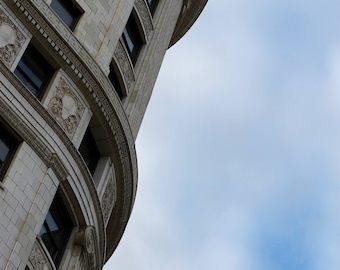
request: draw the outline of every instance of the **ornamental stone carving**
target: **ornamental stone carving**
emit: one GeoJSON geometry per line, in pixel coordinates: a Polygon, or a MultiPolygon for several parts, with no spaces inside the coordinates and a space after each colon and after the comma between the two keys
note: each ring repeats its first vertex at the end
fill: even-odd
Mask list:
{"type": "Polygon", "coordinates": [[[92,254],[94,253],[95,247],[95,232],[93,227],[91,226],[89,226],[82,230],[76,234],[76,244],[82,246],[85,250],[87,253],[92,254]]]}
{"type": "Polygon", "coordinates": [[[79,269],[95,269],[96,267],[96,261],[95,252],[96,246],[95,235],[95,231],[93,227],[89,226],[82,230],[76,234],[75,243],[77,245],[81,246],[83,249],[79,258],[79,269]]]}
{"type": "Polygon", "coordinates": [[[102,197],[102,201],[101,201],[103,212],[104,220],[106,224],[109,218],[113,207],[115,202],[115,191],[116,193],[115,181],[113,178],[112,172],[109,177],[109,179],[106,188],[102,197]]]}
{"type": "Polygon", "coordinates": [[[51,98],[48,106],[48,110],[51,114],[57,121],[65,131],[70,138],[72,138],[75,132],[81,118],[85,110],[83,105],[79,99],[75,94],[70,85],[66,81],[66,80],[60,77],[56,87],[56,91],[51,98]]]}
{"type": "Polygon", "coordinates": [[[122,41],[119,41],[115,49],[114,54],[117,64],[118,68],[119,66],[123,76],[123,78],[126,84],[127,90],[126,92],[128,93],[131,86],[135,79],[134,78],[134,73],[131,62],[130,63],[129,57],[125,51],[125,50],[121,42],[122,41]]]}
{"type": "Polygon", "coordinates": [[[26,39],[24,36],[4,12],[0,8],[0,58],[3,63],[9,68],[11,67],[15,59],[23,45],[26,39]]]}
{"type": "Polygon", "coordinates": [[[29,262],[30,262],[34,270],[50,270],[54,269],[50,263],[41,246],[38,242],[39,241],[35,241],[32,251],[29,258],[29,262]]]}
{"type": "Polygon", "coordinates": [[[135,2],[135,6],[140,17],[143,27],[145,31],[146,37],[148,38],[153,29],[152,18],[151,20],[151,15],[147,6],[147,5],[144,0],[138,0],[135,2]]]}

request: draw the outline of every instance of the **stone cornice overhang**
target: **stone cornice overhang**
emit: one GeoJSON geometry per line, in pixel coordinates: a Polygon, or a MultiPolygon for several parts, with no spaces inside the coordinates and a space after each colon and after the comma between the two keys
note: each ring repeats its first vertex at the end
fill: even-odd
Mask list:
{"type": "MultiPolygon", "coordinates": [[[[51,54],[61,67],[70,77],[82,91],[95,114],[101,118],[103,124],[110,128],[112,147],[115,155],[111,157],[117,160],[118,155],[120,167],[117,170],[117,197],[116,204],[109,223],[106,228],[115,228],[107,232],[105,231],[102,212],[98,196],[94,196],[94,204],[99,225],[99,240],[100,252],[105,257],[99,258],[101,262],[105,262],[111,255],[120,241],[131,213],[136,193],[137,183],[137,161],[133,135],[126,115],[118,96],[109,81],[96,62],[68,28],[54,13],[44,1],[38,0],[3,0],[20,19],[34,36],[39,36],[40,45],[51,54]]],[[[93,181],[85,175],[84,178],[85,182],[91,190],[92,195],[97,194],[93,181]]],[[[61,137],[65,145],[74,148],[71,152],[76,150],[66,135],[61,137]]],[[[57,124],[51,127],[55,129],[57,134],[62,133],[57,124]]],[[[51,117],[46,112],[40,112],[42,118],[47,118],[51,117]]]]}
{"type": "Polygon", "coordinates": [[[191,27],[197,19],[203,10],[208,1],[209,0],[183,0],[183,4],[181,12],[177,21],[175,29],[170,42],[169,48],[185,35],[185,34],[191,27]]]}

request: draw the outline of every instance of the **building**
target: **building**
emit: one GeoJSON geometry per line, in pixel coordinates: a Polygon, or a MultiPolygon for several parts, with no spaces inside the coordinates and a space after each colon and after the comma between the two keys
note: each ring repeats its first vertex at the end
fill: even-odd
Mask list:
{"type": "Polygon", "coordinates": [[[0,210],[0,269],[101,269],[116,248],[122,236],[133,206],[137,185],[137,161],[134,143],[164,56],[168,48],[178,41],[193,24],[208,0],[4,0],[0,4],[0,210]]]}

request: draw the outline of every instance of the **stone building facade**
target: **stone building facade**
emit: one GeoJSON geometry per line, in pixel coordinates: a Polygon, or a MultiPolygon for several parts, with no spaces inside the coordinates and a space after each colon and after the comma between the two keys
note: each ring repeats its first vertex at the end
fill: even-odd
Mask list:
{"type": "Polygon", "coordinates": [[[164,56],[168,48],[178,41],[193,24],[208,0],[4,0],[0,4],[0,269],[101,269],[116,248],[122,236],[133,206],[137,185],[137,161],[134,143],[164,56]]]}

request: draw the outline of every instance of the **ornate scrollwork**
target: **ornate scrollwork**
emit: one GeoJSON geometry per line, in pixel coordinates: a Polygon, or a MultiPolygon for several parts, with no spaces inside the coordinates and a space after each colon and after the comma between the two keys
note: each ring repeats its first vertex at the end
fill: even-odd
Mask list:
{"type": "Polygon", "coordinates": [[[95,248],[96,250],[95,232],[94,228],[91,226],[89,226],[82,230],[76,234],[76,236],[75,243],[83,248],[83,251],[79,259],[79,269],[95,269],[96,265],[95,248]]]}
{"type": "Polygon", "coordinates": [[[59,81],[56,87],[56,90],[50,101],[48,105],[48,110],[66,132],[70,138],[72,138],[82,116],[84,111],[84,107],[77,96],[76,96],[68,83],[61,77],[60,77],[59,81]]]}
{"type": "Polygon", "coordinates": [[[26,38],[24,36],[9,18],[0,8],[0,59],[4,62],[6,66],[10,68],[24,43],[26,38]]]}

